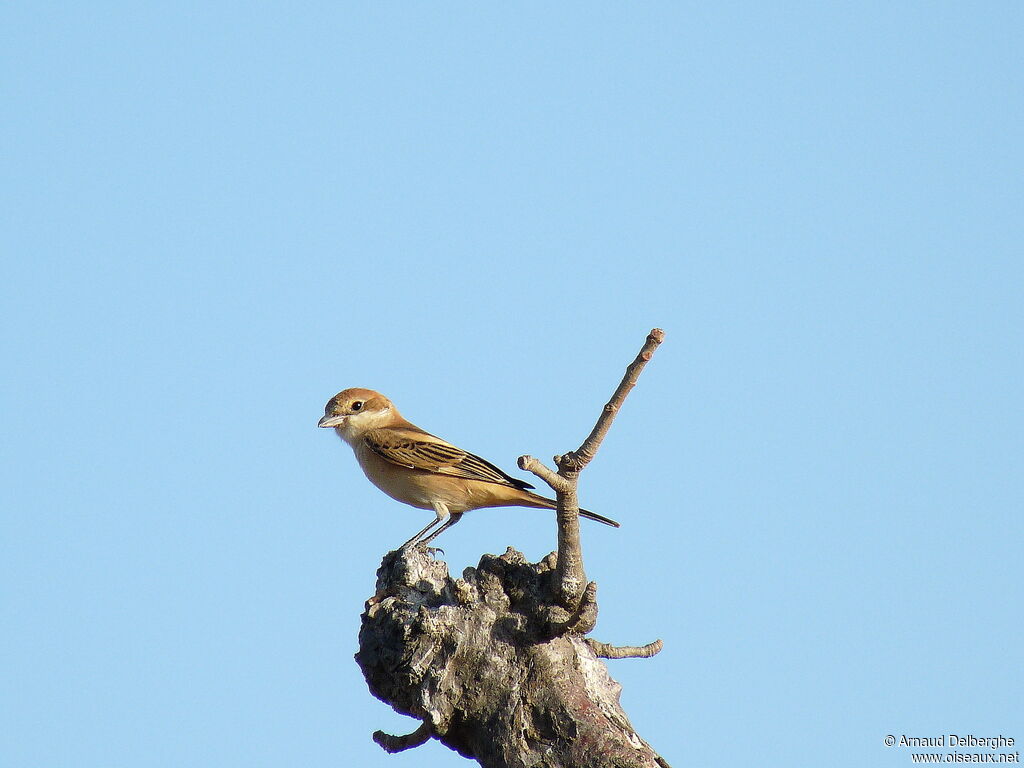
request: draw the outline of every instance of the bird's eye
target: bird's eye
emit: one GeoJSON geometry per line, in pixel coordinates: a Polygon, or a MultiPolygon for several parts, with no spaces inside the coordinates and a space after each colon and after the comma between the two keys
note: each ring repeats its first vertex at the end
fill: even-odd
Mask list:
{"type": "Polygon", "coordinates": [[[362,401],[356,401],[351,404],[351,408],[353,411],[357,411],[361,410],[364,404],[362,401]]]}

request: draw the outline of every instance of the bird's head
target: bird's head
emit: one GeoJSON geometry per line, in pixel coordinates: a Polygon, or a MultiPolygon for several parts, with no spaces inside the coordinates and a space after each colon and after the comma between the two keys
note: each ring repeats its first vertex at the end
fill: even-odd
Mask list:
{"type": "Polygon", "coordinates": [[[357,439],[368,430],[386,426],[400,417],[392,402],[384,396],[372,390],[360,388],[351,388],[342,391],[330,399],[325,406],[325,415],[317,422],[320,428],[334,428],[341,438],[350,442],[357,439]]]}

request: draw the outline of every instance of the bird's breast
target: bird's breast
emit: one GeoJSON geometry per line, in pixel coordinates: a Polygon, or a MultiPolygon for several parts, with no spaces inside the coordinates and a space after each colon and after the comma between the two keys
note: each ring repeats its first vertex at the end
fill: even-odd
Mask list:
{"type": "Polygon", "coordinates": [[[357,460],[367,478],[382,491],[395,500],[418,508],[431,509],[433,502],[442,502],[455,512],[465,506],[465,491],[460,489],[458,480],[431,472],[397,465],[386,460],[364,445],[354,446],[357,460]]]}

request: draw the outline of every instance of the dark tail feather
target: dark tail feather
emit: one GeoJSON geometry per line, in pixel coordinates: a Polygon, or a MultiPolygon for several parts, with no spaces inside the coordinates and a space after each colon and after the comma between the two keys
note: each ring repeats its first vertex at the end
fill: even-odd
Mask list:
{"type": "Polygon", "coordinates": [[[621,526],[619,523],[611,519],[581,508],[579,511],[580,516],[592,520],[617,528],[621,526]]]}
{"type": "MultiPolygon", "coordinates": [[[[579,511],[580,516],[592,520],[617,528],[621,526],[619,523],[611,519],[585,509],[580,508],[579,511]]],[[[527,492],[530,500],[536,502],[539,507],[554,509],[556,505],[555,501],[534,493],[527,492]]]]}

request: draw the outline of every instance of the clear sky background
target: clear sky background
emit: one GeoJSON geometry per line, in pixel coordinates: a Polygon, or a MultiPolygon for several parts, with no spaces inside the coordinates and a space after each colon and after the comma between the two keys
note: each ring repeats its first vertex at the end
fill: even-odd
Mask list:
{"type": "MultiPolygon", "coordinates": [[[[600,587],[599,640],[626,645],[665,639],[660,657],[609,663],[634,726],[675,766],[909,766],[909,751],[883,747],[885,735],[1001,734],[1024,741],[1022,597],[1024,67],[1019,3],[313,3],[5,3],[0,13],[2,188],[0,554],[3,606],[0,762],[13,768],[181,766],[446,766],[469,764],[436,742],[391,758],[369,740],[375,728],[403,734],[417,725],[371,697],[353,660],[360,614],[382,555],[425,524],[427,514],[386,499],[362,477],[347,447],[315,425],[329,396],[351,385],[383,390],[412,421],[513,471],[519,454],[547,457],[579,445],[651,326],[668,335],[582,482],[583,504],[624,523],[620,531],[584,522],[585,565],[600,587]]],[[[453,573],[511,545],[536,561],[554,547],[554,516],[535,510],[474,511],[439,541],[453,573]]]]}

